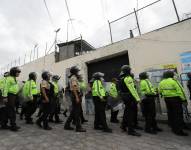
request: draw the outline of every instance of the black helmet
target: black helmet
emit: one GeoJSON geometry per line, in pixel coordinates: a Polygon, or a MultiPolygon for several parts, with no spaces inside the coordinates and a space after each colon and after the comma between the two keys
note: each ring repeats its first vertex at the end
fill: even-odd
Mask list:
{"type": "Polygon", "coordinates": [[[101,79],[99,78],[104,77],[104,73],[100,72],[95,72],[92,76],[92,78],[97,79],[101,79]]]}
{"type": "Polygon", "coordinates": [[[44,80],[48,80],[49,76],[50,76],[50,72],[46,71],[44,71],[41,76],[42,76],[43,81],[44,80]]]}
{"type": "Polygon", "coordinates": [[[191,78],[191,72],[189,72],[188,74],[187,72],[187,76],[190,80],[191,78]]]}
{"type": "Polygon", "coordinates": [[[57,75],[53,75],[52,78],[52,80],[57,80],[57,82],[60,78],[61,77],[57,75]]]}
{"type": "Polygon", "coordinates": [[[131,69],[129,65],[123,65],[121,68],[121,72],[123,72],[125,74],[130,74],[131,70],[131,69]]]}
{"type": "Polygon", "coordinates": [[[10,75],[12,76],[16,76],[16,73],[20,73],[22,71],[18,68],[20,67],[12,67],[10,70],[10,75]]]}
{"type": "Polygon", "coordinates": [[[163,78],[167,79],[168,78],[173,78],[174,76],[174,72],[172,71],[167,71],[163,73],[163,78]]]}
{"type": "Polygon", "coordinates": [[[80,70],[77,66],[74,66],[70,68],[70,73],[73,74],[77,74],[80,70]]]}
{"type": "Polygon", "coordinates": [[[139,74],[140,81],[141,80],[148,79],[148,75],[147,72],[143,72],[139,74]]]}
{"type": "Polygon", "coordinates": [[[29,74],[29,79],[32,80],[36,80],[37,76],[36,72],[32,72],[30,73],[29,74]]]}
{"type": "Polygon", "coordinates": [[[4,77],[8,77],[9,76],[9,72],[5,72],[4,75],[4,77]]]}

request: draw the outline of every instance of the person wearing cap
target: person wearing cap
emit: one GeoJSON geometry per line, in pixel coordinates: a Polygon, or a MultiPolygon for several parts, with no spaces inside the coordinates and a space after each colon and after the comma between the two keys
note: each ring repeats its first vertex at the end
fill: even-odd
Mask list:
{"type": "Polygon", "coordinates": [[[183,112],[182,104],[187,102],[184,90],[182,86],[179,82],[178,80],[174,79],[174,72],[172,71],[165,71],[163,75],[163,79],[159,84],[159,92],[164,99],[166,104],[168,116],[168,121],[169,125],[171,128],[173,133],[180,136],[188,136],[188,133],[184,132],[183,129],[184,127],[183,112]]]}
{"type": "Polygon", "coordinates": [[[54,86],[50,83],[50,79],[51,75],[50,72],[46,71],[45,70],[42,74],[42,79],[43,79],[41,83],[40,84],[41,100],[41,110],[42,112],[36,122],[36,123],[40,128],[44,127],[42,128],[45,130],[50,130],[53,129],[49,126],[48,121],[48,116],[49,116],[51,111],[51,107],[50,103],[52,100],[52,98],[54,94],[54,86]],[[42,124],[43,122],[43,126],[42,126],[41,122],[42,124]]]}
{"type": "MultiPolygon", "coordinates": [[[[7,92],[5,88],[4,87],[6,86],[6,82],[8,75],[9,77],[9,72],[5,72],[4,75],[5,76],[0,79],[0,122],[1,124],[1,120],[5,117],[6,110],[5,112],[6,109],[5,104],[7,98],[6,93],[7,92]]],[[[3,129],[7,129],[10,127],[6,126],[5,126],[2,124],[1,128],[3,129]]]]}
{"type": "Polygon", "coordinates": [[[25,83],[22,90],[23,97],[24,99],[24,103],[22,109],[25,111],[23,112],[25,116],[26,124],[33,124],[33,121],[32,116],[35,112],[37,108],[37,102],[38,92],[36,83],[37,75],[35,72],[31,72],[29,75],[29,78],[25,83]]]}
{"type": "Polygon", "coordinates": [[[158,134],[156,133],[162,131],[157,125],[156,118],[155,120],[156,114],[155,103],[155,99],[157,95],[157,93],[155,89],[152,84],[148,78],[148,76],[147,72],[143,72],[139,74],[140,82],[140,89],[142,100],[142,105],[144,110],[144,114],[143,114],[145,118],[145,132],[152,134],[158,134]]]}
{"type": "Polygon", "coordinates": [[[97,72],[93,74],[92,78],[94,78],[94,80],[92,88],[92,94],[95,108],[95,112],[94,129],[97,130],[102,130],[104,132],[112,133],[112,129],[109,128],[106,121],[106,117],[105,110],[107,102],[106,97],[106,91],[103,85],[104,78],[103,80],[104,74],[100,72],[97,72]]]}
{"type": "Polygon", "coordinates": [[[59,104],[60,106],[59,97],[59,88],[58,81],[60,80],[60,76],[56,75],[53,75],[52,78],[52,83],[54,87],[54,93],[51,103],[51,112],[49,116],[49,121],[52,122],[58,123],[62,122],[59,117],[59,104]],[[53,120],[53,116],[55,119],[56,120],[53,120]]]}
{"type": "Polygon", "coordinates": [[[5,114],[2,120],[2,126],[6,128],[7,126],[8,121],[10,120],[10,130],[13,131],[19,131],[17,130],[21,128],[16,125],[16,116],[15,105],[16,99],[18,95],[19,90],[19,86],[16,78],[19,77],[21,70],[17,67],[13,67],[10,69],[10,73],[9,75],[6,79],[6,83],[4,87],[5,92],[4,93],[4,97],[8,98],[7,99],[5,110],[5,114]]]}
{"type": "Polygon", "coordinates": [[[80,69],[76,66],[74,66],[70,68],[70,73],[71,73],[69,77],[69,86],[71,93],[72,109],[70,113],[69,117],[68,117],[64,127],[65,130],[73,130],[73,129],[70,125],[73,119],[75,121],[76,131],[77,132],[86,132],[86,130],[82,128],[81,123],[81,117],[80,119],[81,111],[81,97],[79,81],[79,73],[80,69]]]}
{"type": "Polygon", "coordinates": [[[140,98],[136,89],[135,88],[134,80],[133,79],[131,75],[131,70],[130,66],[126,65],[123,65],[121,68],[120,79],[119,84],[120,94],[125,105],[125,109],[124,111],[122,124],[121,126],[122,130],[127,131],[126,127],[128,127],[128,134],[134,136],[141,136],[141,134],[137,133],[135,130],[134,125],[134,121],[137,109],[137,103],[141,102],[140,101],[140,98]]]}

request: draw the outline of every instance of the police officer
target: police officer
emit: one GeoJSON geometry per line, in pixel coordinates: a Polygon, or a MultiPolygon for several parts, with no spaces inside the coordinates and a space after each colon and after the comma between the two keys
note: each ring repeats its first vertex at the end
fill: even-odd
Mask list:
{"type": "Polygon", "coordinates": [[[121,68],[120,79],[119,84],[120,92],[123,102],[124,100],[125,107],[122,124],[121,128],[125,131],[126,131],[126,127],[128,127],[128,134],[134,136],[141,136],[141,134],[140,134],[135,131],[134,124],[134,119],[136,114],[137,108],[137,103],[141,102],[140,101],[140,98],[135,87],[133,79],[131,76],[131,68],[127,65],[123,65],[121,68]]]}
{"type": "Polygon", "coordinates": [[[116,78],[112,78],[112,82],[111,82],[109,91],[109,95],[111,110],[111,115],[110,122],[115,123],[119,123],[119,119],[118,121],[117,116],[119,112],[119,110],[113,110],[113,107],[117,106],[117,105],[119,102],[119,98],[117,86],[117,80],[116,78]]]}
{"type": "Polygon", "coordinates": [[[5,72],[4,75],[5,76],[0,79],[0,121],[2,126],[0,127],[3,129],[8,129],[10,128],[6,125],[3,125],[1,121],[3,118],[4,116],[5,118],[5,111],[6,113],[5,109],[6,111],[5,102],[7,96],[6,95],[7,93],[5,92],[7,92],[5,88],[4,88],[6,85],[6,80],[9,75],[9,72],[5,72]]]}
{"type": "Polygon", "coordinates": [[[43,79],[40,85],[41,95],[41,109],[42,113],[41,114],[37,120],[36,123],[39,127],[43,127],[43,129],[47,130],[51,130],[52,128],[49,126],[48,121],[48,117],[50,113],[51,109],[51,107],[50,102],[52,101],[52,97],[54,93],[54,86],[50,83],[50,79],[51,75],[50,72],[46,71],[45,70],[42,74],[42,79],[43,79]],[[43,122],[43,126],[42,125],[41,123],[43,122]]]}
{"type": "Polygon", "coordinates": [[[81,123],[80,117],[81,111],[81,101],[80,94],[81,96],[80,90],[79,79],[78,81],[79,77],[79,73],[80,69],[76,66],[74,66],[70,68],[70,71],[71,75],[69,77],[69,86],[71,93],[70,92],[72,104],[72,109],[70,113],[70,115],[67,120],[64,127],[65,130],[73,130],[73,129],[70,125],[72,120],[76,121],[75,122],[76,128],[76,132],[86,132],[86,130],[82,128],[81,123]]]}
{"type": "Polygon", "coordinates": [[[10,70],[10,74],[6,79],[6,85],[4,86],[4,90],[6,90],[4,97],[8,96],[7,97],[7,100],[5,110],[6,111],[2,120],[2,126],[7,127],[8,120],[10,120],[10,126],[11,124],[10,130],[13,131],[19,131],[17,130],[21,128],[16,125],[16,116],[15,105],[16,99],[18,95],[17,95],[19,91],[19,87],[18,83],[16,79],[19,75],[21,71],[18,67],[12,67],[10,70]]]}
{"type": "Polygon", "coordinates": [[[92,77],[94,78],[94,80],[92,88],[92,94],[95,108],[95,112],[94,129],[97,130],[103,130],[103,132],[106,132],[111,133],[112,131],[113,130],[109,128],[107,124],[106,119],[105,109],[107,101],[106,98],[106,91],[103,85],[103,80],[104,74],[100,72],[95,72],[92,77]]]}
{"type": "Polygon", "coordinates": [[[183,88],[179,82],[173,78],[174,76],[174,72],[170,71],[166,71],[163,76],[164,78],[159,84],[159,91],[164,98],[167,108],[168,118],[169,124],[172,130],[176,135],[183,136],[188,136],[188,133],[185,133],[183,130],[184,127],[183,112],[182,104],[187,102],[185,94],[183,88]]]}
{"type": "Polygon", "coordinates": [[[49,121],[51,122],[60,123],[61,121],[59,118],[59,110],[60,106],[59,97],[59,87],[58,82],[60,78],[58,75],[53,75],[52,78],[52,83],[54,87],[54,96],[51,102],[51,112],[49,117],[49,121]],[[53,117],[55,117],[55,121],[54,122],[53,117]]]}
{"type": "Polygon", "coordinates": [[[148,74],[145,72],[143,72],[139,74],[140,82],[140,90],[142,99],[142,103],[145,120],[145,132],[152,134],[156,134],[158,130],[158,132],[162,131],[157,125],[156,118],[155,120],[156,115],[155,102],[155,98],[157,95],[156,91],[152,84],[148,78],[148,74]]]}
{"type": "Polygon", "coordinates": [[[38,92],[36,83],[37,75],[35,72],[31,72],[29,75],[29,77],[28,81],[26,81],[23,87],[22,93],[24,98],[25,103],[22,108],[24,110],[25,118],[27,124],[33,124],[33,121],[32,116],[35,112],[37,108],[37,102],[38,92]]]}

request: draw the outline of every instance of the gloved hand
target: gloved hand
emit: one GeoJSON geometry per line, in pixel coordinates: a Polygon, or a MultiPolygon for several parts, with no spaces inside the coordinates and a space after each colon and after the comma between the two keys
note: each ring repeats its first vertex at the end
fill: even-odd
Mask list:
{"type": "Polygon", "coordinates": [[[183,104],[182,105],[186,106],[187,108],[188,102],[186,101],[181,103],[183,104]]]}
{"type": "Polygon", "coordinates": [[[8,102],[8,98],[7,97],[3,97],[3,102],[6,103],[8,102]]]}

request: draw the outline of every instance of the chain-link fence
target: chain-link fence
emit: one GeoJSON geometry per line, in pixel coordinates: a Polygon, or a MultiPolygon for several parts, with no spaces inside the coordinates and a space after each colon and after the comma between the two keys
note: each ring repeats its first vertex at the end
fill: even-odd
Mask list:
{"type": "Polygon", "coordinates": [[[135,37],[142,34],[149,32],[174,23],[179,22],[190,17],[191,17],[191,9],[186,9],[185,4],[189,4],[189,0],[184,0],[183,4],[181,0],[158,0],[151,3],[140,8],[134,9],[130,13],[119,18],[115,20],[109,22],[110,31],[111,43],[119,41],[128,38],[135,37]]]}

